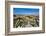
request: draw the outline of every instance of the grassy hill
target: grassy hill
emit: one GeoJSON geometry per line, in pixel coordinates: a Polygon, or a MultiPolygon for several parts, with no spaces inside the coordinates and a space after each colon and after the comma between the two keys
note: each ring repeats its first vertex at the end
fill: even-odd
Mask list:
{"type": "Polygon", "coordinates": [[[13,24],[14,28],[23,27],[38,27],[39,25],[39,16],[29,15],[14,15],[14,20],[13,18],[14,23],[13,24]],[[38,21],[37,22],[37,20],[38,20],[38,21]]]}

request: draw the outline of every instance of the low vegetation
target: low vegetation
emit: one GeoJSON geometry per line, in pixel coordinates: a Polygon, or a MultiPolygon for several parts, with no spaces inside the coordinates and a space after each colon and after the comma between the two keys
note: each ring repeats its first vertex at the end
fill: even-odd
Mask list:
{"type": "Polygon", "coordinates": [[[39,25],[39,17],[38,16],[28,15],[30,16],[20,15],[14,15],[14,20],[13,18],[14,23],[13,24],[14,28],[25,27],[38,27],[39,25]]]}

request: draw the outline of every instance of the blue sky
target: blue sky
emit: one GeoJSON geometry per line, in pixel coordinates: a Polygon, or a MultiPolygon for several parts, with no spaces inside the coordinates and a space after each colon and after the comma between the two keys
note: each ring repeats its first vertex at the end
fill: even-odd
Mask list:
{"type": "Polygon", "coordinates": [[[39,13],[39,9],[31,8],[13,8],[13,14],[17,14],[15,15],[19,14],[24,15],[24,14],[27,15],[38,15],[39,13]]]}

